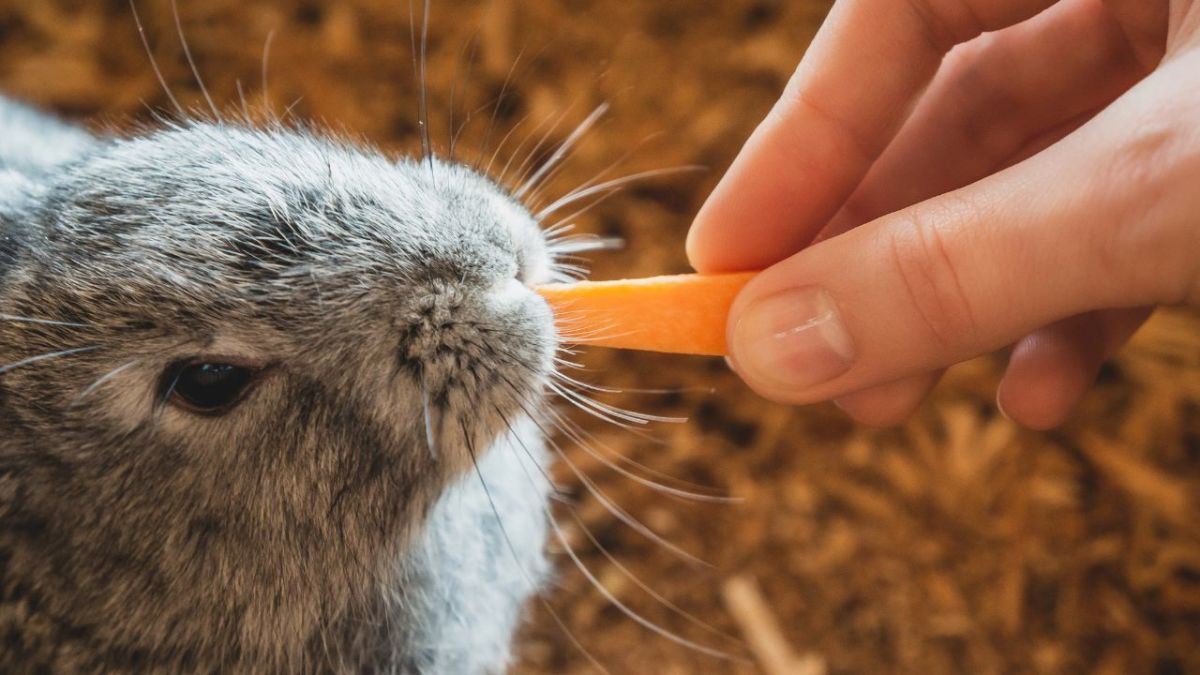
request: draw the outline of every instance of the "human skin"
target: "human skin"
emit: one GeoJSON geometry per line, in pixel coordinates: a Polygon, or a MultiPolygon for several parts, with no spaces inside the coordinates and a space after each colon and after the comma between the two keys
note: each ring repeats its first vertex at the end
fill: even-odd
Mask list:
{"type": "Polygon", "coordinates": [[[1200,2],[1190,0],[843,0],[835,5],[777,104],[759,125],[697,216],[688,238],[689,259],[700,272],[764,269],[737,298],[729,322],[730,363],[752,388],[769,399],[800,404],[832,399],[857,421],[875,425],[898,424],[913,411],[949,365],[1010,345],[1013,351],[996,396],[1002,412],[1029,428],[1049,428],[1064,422],[1105,361],[1121,347],[1157,306],[1200,303],[1200,2]]]}

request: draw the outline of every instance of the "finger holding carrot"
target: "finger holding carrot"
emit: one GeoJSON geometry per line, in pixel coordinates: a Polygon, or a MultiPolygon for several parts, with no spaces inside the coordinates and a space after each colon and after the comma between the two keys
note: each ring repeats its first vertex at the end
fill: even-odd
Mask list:
{"type": "Polygon", "coordinates": [[[1023,425],[1042,429],[1062,423],[1108,359],[1159,304],[1200,304],[1200,126],[1200,2],[1156,0],[912,0],[849,0],[837,3],[781,99],[746,144],[699,214],[688,237],[689,258],[705,274],[762,269],[733,302],[727,340],[734,367],[753,389],[774,400],[802,404],[833,398],[860,422],[897,424],[911,412],[949,365],[1010,344],[1014,349],[997,397],[1002,410],[1023,425]]]}

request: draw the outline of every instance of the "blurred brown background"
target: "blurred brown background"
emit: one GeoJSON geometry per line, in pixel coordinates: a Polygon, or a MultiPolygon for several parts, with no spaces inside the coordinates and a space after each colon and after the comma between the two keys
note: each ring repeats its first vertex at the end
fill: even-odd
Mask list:
{"type": "MultiPolygon", "coordinates": [[[[1103,374],[1073,424],[1048,434],[1019,431],[997,414],[991,400],[1003,355],[958,366],[905,429],[874,431],[855,427],[830,406],[791,409],[758,401],[715,360],[595,351],[586,355],[588,381],[611,386],[677,389],[669,394],[604,395],[605,400],[655,414],[688,416],[691,422],[652,429],[657,442],[576,413],[599,442],[660,472],[729,491],[745,500],[735,505],[691,504],[645,489],[575,449],[567,450],[605,494],[670,541],[713,565],[693,566],[620,523],[564,469],[561,479],[576,496],[582,521],[618,563],[601,554],[563,507],[560,520],[579,556],[614,596],[664,629],[738,655],[745,662],[716,659],[681,646],[633,622],[600,594],[559,551],[559,585],[546,600],[586,650],[612,673],[1156,673],[1200,673],[1200,325],[1194,313],[1162,312],[1103,374]],[[672,612],[622,571],[634,572],[649,589],[736,640],[719,637],[672,612]]],[[[594,256],[596,277],[614,277],[685,271],[682,243],[690,217],[782,85],[828,8],[825,1],[568,0],[434,2],[428,49],[429,110],[434,140],[444,152],[451,123],[470,118],[456,153],[467,162],[490,156],[509,131],[493,167],[540,161],[600,102],[613,105],[545,193],[556,196],[594,177],[691,164],[707,165],[710,171],[636,183],[578,219],[583,230],[627,237],[627,250],[594,256]]],[[[179,0],[183,27],[201,73],[220,107],[262,106],[351,132],[397,152],[418,148],[408,3],[398,0],[179,0]],[[270,35],[267,89],[263,89],[263,56],[270,35]]],[[[5,0],[0,7],[0,89],[100,127],[123,129],[150,120],[149,108],[168,109],[125,0],[5,0]]],[[[203,104],[180,47],[168,0],[137,0],[151,49],[175,95],[189,107],[203,104]]],[[[520,640],[518,673],[573,673],[590,667],[543,606],[520,640]]]]}

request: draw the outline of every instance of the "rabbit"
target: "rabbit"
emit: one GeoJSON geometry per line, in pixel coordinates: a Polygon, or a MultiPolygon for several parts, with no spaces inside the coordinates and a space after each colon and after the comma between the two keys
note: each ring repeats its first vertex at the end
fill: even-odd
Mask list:
{"type": "Polygon", "coordinates": [[[554,275],[555,257],[534,217],[508,192],[473,169],[433,157],[394,160],[369,147],[291,124],[243,125],[211,119],[186,119],[124,137],[99,137],[9,99],[0,102],[0,672],[503,673],[525,604],[548,580],[548,452],[537,415],[559,343],[550,309],[531,289],[554,275]]]}

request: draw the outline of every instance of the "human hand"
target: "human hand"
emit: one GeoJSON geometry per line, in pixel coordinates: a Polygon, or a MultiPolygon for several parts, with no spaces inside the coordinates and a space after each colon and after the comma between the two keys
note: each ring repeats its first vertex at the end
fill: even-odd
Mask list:
{"type": "Polygon", "coordinates": [[[854,418],[869,424],[897,424],[910,414],[947,366],[1008,345],[1015,345],[997,397],[1003,411],[1021,424],[1041,429],[1063,423],[1098,371],[1159,304],[1200,304],[1200,2],[1192,0],[843,0],[838,2],[774,108],[756,130],[698,215],[687,240],[690,262],[701,272],[764,269],[735,301],[729,324],[732,365],[751,387],[768,398],[797,404],[833,399],[854,418]]]}

